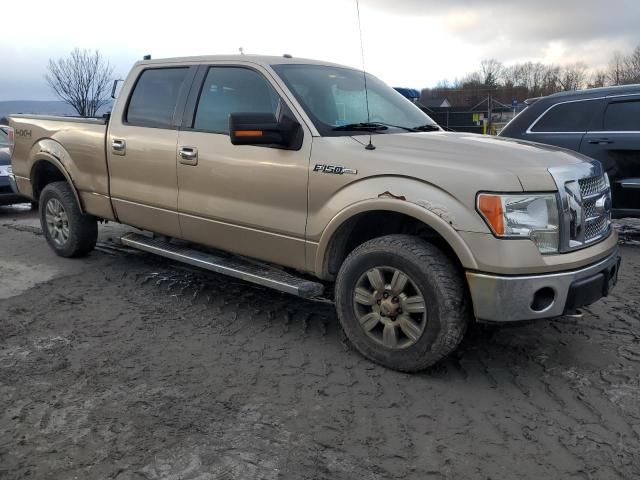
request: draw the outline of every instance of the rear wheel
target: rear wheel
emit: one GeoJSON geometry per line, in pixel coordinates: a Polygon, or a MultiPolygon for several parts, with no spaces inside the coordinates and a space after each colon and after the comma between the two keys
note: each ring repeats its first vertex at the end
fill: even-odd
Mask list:
{"type": "Polygon", "coordinates": [[[366,357],[386,367],[403,371],[419,371],[434,364],[455,350],[461,341],[470,317],[463,280],[458,270],[450,259],[434,245],[415,237],[404,235],[391,235],[369,241],[358,247],[347,257],[340,270],[336,284],[336,306],[339,318],[346,335],[356,349],[366,357]]]}
{"type": "Polygon", "coordinates": [[[53,182],[45,187],[40,195],[39,204],[40,221],[44,235],[52,249],[59,255],[65,257],[80,257],[88,254],[96,246],[98,230],[96,217],[82,214],[77,204],[76,199],[68,183],[64,182],[53,182]]]}

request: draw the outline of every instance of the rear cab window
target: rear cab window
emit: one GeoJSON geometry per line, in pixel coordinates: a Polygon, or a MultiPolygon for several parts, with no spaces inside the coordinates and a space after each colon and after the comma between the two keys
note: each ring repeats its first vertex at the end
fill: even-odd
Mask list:
{"type": "Polygon", "coordinates": [[[134,126],[139,126],[161,128],[175,128],[174,118],[179,100],[189,76],[190,67],[180,67],[178,68],[154,68],[144,70],[138,78],[129,100],[124,119],[125,123],[134,126]]]}

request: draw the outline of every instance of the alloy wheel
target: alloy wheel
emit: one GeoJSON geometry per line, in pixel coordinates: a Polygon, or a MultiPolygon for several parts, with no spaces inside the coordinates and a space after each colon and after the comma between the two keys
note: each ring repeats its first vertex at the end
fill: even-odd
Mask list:
{"type": "Polygon", "coordinates": [[[396,268],[384,266],[373,268],[361,275],[356,284],[353,297],[353,302],[356,315],[361,327],[368,337],[387,348],[395,350],[407,348],[415,344],[424,332],[427,322],[427,310],[424,296],[413,280],[405,273],[396,268]]]}
{"type": "Polygon", "coordinates": [[[67,241],[69,237],[69,223],[67,214],[61,202],[55,198],[49,198],[45,207],[45,218],[48,231],[51,238],[56,245],[63,246],[67,241]]]}

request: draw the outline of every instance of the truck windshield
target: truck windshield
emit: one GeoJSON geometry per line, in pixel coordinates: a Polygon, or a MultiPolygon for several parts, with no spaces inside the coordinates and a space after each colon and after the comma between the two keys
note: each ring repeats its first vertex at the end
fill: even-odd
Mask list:
{"type": "Polygon", "coordinates": [[[301,64],[273,65],[274,69],[283,80],[314,123],[321,135],[326,136],[352,135],[356,132],[379,133],[395,133],[399,131],[433,131],[439,129],[431,118],[399,93],[372,75],[367,74],[367,91],[369,106],[369,114],[367,110],[364,76],[361,71],[345,68],[320,65],[301,64]]]}
{"type": "Polygon", "coordinates": [[[7,146],[8,144],[8,136],[6,132],[5,132],[3,128],[0,128],[0,146],[7,146]]]}

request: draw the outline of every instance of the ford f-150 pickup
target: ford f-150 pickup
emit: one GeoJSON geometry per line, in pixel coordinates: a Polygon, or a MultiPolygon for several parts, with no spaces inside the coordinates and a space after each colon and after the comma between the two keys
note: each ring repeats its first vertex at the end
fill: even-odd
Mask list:
{"type": "Polygon", "coordinates": [[[323,291],[333,287],[336,311],[347,338],[366,357],[390,368],[411,372],[427,368],[457,348],[470,322],[509,322],[561,316],[606,296],[616,281],[620,262],[616,234],[610,222],[611,198],[609,181],[599,162],[568,150],[521,141],[444,132],[421,110],[375,77],[355,69],[313,60],[242,55],[194,57],[137,62],[125,81],[110,115],[97,119],[15,115],[10,118],[13,174],[20,192],[38,203],[44,236],[56,254],[67,257],[86,255],[95,247],[99,221],[120,222],[148,232],[126,234],[121,240],[126,245],[308,298],[323,298],[323,291]]]}

